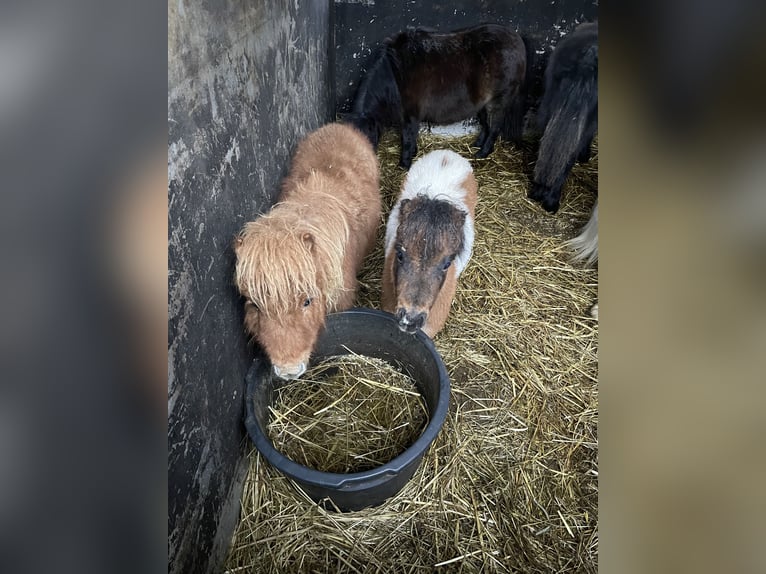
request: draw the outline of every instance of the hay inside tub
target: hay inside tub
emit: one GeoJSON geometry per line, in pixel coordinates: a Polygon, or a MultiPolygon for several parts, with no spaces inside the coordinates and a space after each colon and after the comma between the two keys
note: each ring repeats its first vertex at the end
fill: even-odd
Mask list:
{"type": "MultiPolygon", "coordinates": [[[[457,294],[445,327],[434,339],[451,379],[451,402],[445,423],[417,471],[400,493],[379,507],[341,514],[321,509],[252,449],[251,466],[243,493],[241,517],[225,566],[226,572],[356,572],[375,573],[416,572],[596,572],[598,560],[598,323],[588,315],[598,293],[598,269],[572,263],[565,243],[588,221],[598,187],[598,146],[588,164],[576,164],[564,187],[560,211],[553,216],[526,198],[535,159],[535,140],[525,141],[522,150],[500,140],[488,158],[475,159],[470,144],[476,135],[454,138],[420,134],[418,158],[435,149],[450,149],[470,159],[479,186],[474,255],[458,281],[457,294]]],[[[375,250],[368,257],[361,273],[357,305],[379,308],[385,220],[399,193],[406,173],[399,168],[399,136],[391,131],[380,141],[379,152],[384,209],[375,250]]]]}
{"type": "Polygon", "coordinates": [[[345,474],[365,471],[385,464],[406,450],[420,436],[428,421],[428,412],[424,400],[411,378],[383,360],[354,354],[328,358],[310,369],[299,379],[284,385],[275,393],[275,399],[270,407],[270,421],[267,431],[276,449],[295,462],[320,471],[345,474]]]}

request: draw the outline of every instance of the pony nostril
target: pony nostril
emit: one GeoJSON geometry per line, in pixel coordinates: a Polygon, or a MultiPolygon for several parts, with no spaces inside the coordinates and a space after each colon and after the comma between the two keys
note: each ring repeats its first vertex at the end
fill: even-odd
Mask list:
{"type": "Polygon", "coordinates": [[[280,367],[276,365],[273,365],[273,370],[275,375],[280,378],[284,380],[291,380],[299,378],[306,370],[306,365],[303,361],[301,364],[283,367],[280,367]]]}
{"type": "Polygon", "coordinates": [[[421,312],[416,315],[410,317],[409,320],[410,325],[415,328],[418,329],[422,328],[425,322],[426,316],[426,312],[421,312]]]}
{"type": "Polygon", "coordinates": [[[412,334],[423,327],[423,326],[427,317],[427,312],[408,313],[406,309],[402,308],[397,310],[396,315],[400,330],[412,334]]]}

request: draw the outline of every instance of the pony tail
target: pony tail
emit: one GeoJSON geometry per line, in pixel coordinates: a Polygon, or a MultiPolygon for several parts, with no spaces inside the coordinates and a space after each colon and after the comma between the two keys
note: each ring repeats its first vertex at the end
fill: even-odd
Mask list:
{"type": "Polygon", "coordinates": [[[514,98],[508,103],[509,107],[505,115],[502,128],[502,133],[504,141],[510,141],[519,144],[523,135],[524,119],[530,106],[529,97],[531,79],[536,59],[535,47],[531,37],[524,35],[520,35],[525,47],[525,72],[523,81],[520,83],[518,91],[514,98]]]}
{"type": "Polygon", "coordinates": [[[529,105],[529,101],[530,89],[532,85],[538,58],[536,51],[536,44],[530,36],[526,35],[521,36],[525,47],[526,57],[526,63],[524,80],[522,90],[523,97],[525,104],[525,112],[529,105]]]}
{"type": "Polygon", "coordinates": [[[574,254],[572,260],[576,262],[581,261],[591,266],[598,261],[598,202],[596,202],[590,218],[588,222],[582,229],[578,236],[566,242],[567,246],[573,250],[574,254]]]}

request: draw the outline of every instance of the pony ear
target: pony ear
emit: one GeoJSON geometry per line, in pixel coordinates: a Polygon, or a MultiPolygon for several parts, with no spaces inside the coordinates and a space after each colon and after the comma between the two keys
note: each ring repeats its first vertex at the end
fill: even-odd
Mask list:
{"type": "Polygon", "coordinates": [[[451,222],[454,227],[455,232],[459,234],[460,237],[462,237],[464,232],[465,223],[467,216],[465,212],[461,210],[453,209],[451,216],[451,222]]]}
{"type": "Polygon", "coordinates": [[[402,199],[400,203],[399,210],[400,208],[400,215],[404,215],[410,211],[407,209],[407,205],[409,204],[411,200],[409,199],[402,199]]]}
{"type": "Polygon", "coordinates": [[[302,239],[304,243],[313,254],[315,244],[313,235],[310,233],[306,232],[302,234],[302,239]]]}
{"type": "Polygon", "coordinates": [[[244,240],[242,236],[241,235],[237,235],[232,242],[232,247],[236,255],[237,253],[238,255],[239,250],[243,244],[244,240]]]}

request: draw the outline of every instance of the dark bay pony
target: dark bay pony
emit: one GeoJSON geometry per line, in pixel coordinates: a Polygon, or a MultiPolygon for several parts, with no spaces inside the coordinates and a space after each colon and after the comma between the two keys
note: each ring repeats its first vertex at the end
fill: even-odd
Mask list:
{"type": "Polygon", "coordinates": [[[582,162],[589,160],[591,144],[597,130],[598,106],[598,23],[586,23],[580,25],[558,43],[550,58],[546,69],[543,99],[538,112],[538,126],[543,133],[534,172],[533,182],[528,194],[530,198],[541,203],[546,211],[554,213],[559,209],[562,186],[576,160],[582,162]]]}
{"type": "Polygon", "coordinates": [[[401,126],[401,150],[400,165],[408,170],[417,151],[417,138],[420,121],[437,124],[447,124],[475,117],[479,120],[481,131],[474,145],[479,148],[476,157],[486,157],[493,149],[496,138],[502,133],[503,138],[519,143],[522,135],[528,70],[534,53],[530,42],[508,27],[492,24],[486,24],[444,33],[422,28],[409,29],[385,40],[358,89],[351,114],[347,119],[366,134],[375,147],[384,128],[394,126],[401,126]]]}

